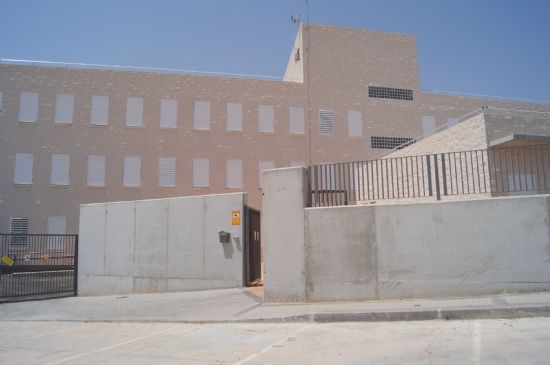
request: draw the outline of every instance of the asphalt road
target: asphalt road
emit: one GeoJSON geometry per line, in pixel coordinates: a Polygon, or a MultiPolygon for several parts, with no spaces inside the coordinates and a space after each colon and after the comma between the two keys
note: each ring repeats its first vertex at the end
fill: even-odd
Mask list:
{"type": "Polygon", "coordinates": [[[9,321],[0,322],[0,362],[7,364],[208,364],[272,364],[378,364],[550,364],[550,318],[525,318],[511,320],[427,321],[360,323],[283,323],[279,324],[241,323],[201,324],[165,323],[9,321]]]}

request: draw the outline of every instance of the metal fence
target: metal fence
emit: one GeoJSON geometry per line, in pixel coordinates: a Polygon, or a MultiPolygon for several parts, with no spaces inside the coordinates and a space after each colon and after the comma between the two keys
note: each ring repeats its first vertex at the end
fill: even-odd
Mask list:
{"type": "Polygon", "coordinates": [[[78,235],[30,234],[0,234],[0,300],[6,300],[6,298],[19,298],[27,296],[68,295],[76,295],[77,285],[78,235]]]}
{"type": "Polygon", "coordinates": [[[380,200],[417,199],[421,200],[464,199],[476,198],[481,194],[488,196],[497,196],[546,193],[550,190],[550,144],[519,146],[413,156],[403,156],[373,160],[309,166],[309,205],[313,207],[347,205],[380,200]]]}

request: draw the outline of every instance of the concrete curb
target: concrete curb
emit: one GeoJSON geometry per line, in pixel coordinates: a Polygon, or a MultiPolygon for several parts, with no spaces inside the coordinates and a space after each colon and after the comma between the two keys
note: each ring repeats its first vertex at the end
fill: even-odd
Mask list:
{"type": "Polygon", "coordinates": [[[539,306],[529,306],[498,308],[445,309],[438,309],[407,311],[393,311],[342,313],[315,313],[281,317],[239,319],[207,320],[190,320],[174,318],[145,318],[141,319],[131,318],[105,319],[97,318],[49,319],[32,318],[26,319],[0,319],[0,322],[92,322],[119,323],[173,323],[196,324],[220,324],[243,323],[326,323],[349,322],[380,322],[403,321],[450,320],[495,319],[511,319],[537,317],[550,317],[550,305],[543,305],[539,306]]]}

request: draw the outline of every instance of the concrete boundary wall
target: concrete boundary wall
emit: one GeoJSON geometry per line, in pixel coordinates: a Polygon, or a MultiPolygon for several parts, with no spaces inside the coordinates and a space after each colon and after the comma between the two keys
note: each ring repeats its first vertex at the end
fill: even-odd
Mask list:
{"type": "Polygon", "coordinates": [[[78,295],[100,295],[222,288],[243,286],[244,218],[245,193],[214,195],[82,205],[80,211],[80,221],[78,295]],[[222,244],[219,240],[220,230],[231,232],[231,242],[222,244]],[[231,213],[235,210],[240,211],[243,217],[240,225],[233,225],[231,213]]]}
{"type": "Polygon", "coordinates": [[[266,301],[291,302],[301,297],[303,301],[333,301],[453,297],[550,290],[550,195],[482,199],[467,201],[332,207],[328,208],[305,208],[305,201],[301,208],[304,214],[303,229],[299,229],[299,220],[289,218],[281,211],[275,215],[269,213],[270,199],[293,203],[292,209],[296,209],[299,202],[291,198],[303,191],[306,186],[297,186],[298,178],[305,172],[301,169],[271,170],[265,177],[264,218],[262,225],[264,231],[279,231],[292,224],[292,236],[264,235],[266,273],[266,301]],[[296,291],[287,297],[282,282],[270,289],[271,276],[288,278],[288,286],[296,291]],[[300,278],[300,285],[289,279],[300,278]],[[289,175],[294,183],[287,183],[289,175]],[[302,233],[306,242],[299,240],[302,233]],[[269,190],[276,189],[278,195],[269,190]]]}

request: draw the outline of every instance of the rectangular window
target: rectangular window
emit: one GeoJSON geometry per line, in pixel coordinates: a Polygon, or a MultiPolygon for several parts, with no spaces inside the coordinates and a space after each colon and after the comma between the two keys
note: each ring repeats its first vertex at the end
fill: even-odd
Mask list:
{"type": "Polygon", "coordinates": [[[108,125],[109,103],[109,96],[92,96],[91,115],[90,119],[90,123],[96,125],[108,125]]]}
{"type": "Polygon", "coordinates": [[[417,142],[414,138],[400,137],[373,136],[371,136],[371,148],[380,149],[402,149],[417,142]]]}
{"type": "Polygon", "coordinates": [[[413,101],[413,91],[410,89],[405,89],[385,87],[373,86],[369,86],[368,89],[369,97],[374,98],[380,98],[391,99],[413,101]]]}
{"type": "Polygon", "coordinates": [[[28,217],[10,217],[10,235],[16,235],[14,236],[10,236],[9,243],[11,245],[26,245],[28,240],[29,226],[29,221],[28,217]]]}
{"type": "Polygon", "coordinates": [[[101,187],[105,186],[105,173],[106,159],[104,155],[89,155],[88,158],[87,181],[87,186],[97,187],[101,187]]]}
{"type": "Polygon", "coordinates": [[[435,117],[431,116],[423,116],[422,119],[423,137],[425,138],[435,134],[436,130],[436,126],[435,117]]]}
{"type": "Polygon", "coordinates": [[[348,111],[348,135],[351,137],[361,137],[363,136],[363,132],[362,117],[361,112],[357,111],[348,111]]]}
{"type": "Polygon", "coordinates": [[[14,177],[13,184],[23,184],[28,185],[32,184],[33,176],[33,154],[27,153],[16,153],[15,158],[14,177]]]}
{"type": "Polygon", "coordinates": [[[0,92],[0,112],[2,112],[3,108],[2,110],[3,104],[3,94],[4,93],[0,92]]]}
{"type": "Polygon", "coordinates": [[[33,123],[37,121],[38,107],[38,93],[27,92],[23,92],[20,96],[19,122],[24,123],[33,123]]]}
{"type": "Polygon", "coordinates": [[[54,122],[57,124],[71,124],[73,120],[74,102],[74,95],[61,94],[56,95],[56,100],[55,115],[54,122]]]}
{"type": "MultiPolygon", "coordinates": [[[[47,230],[48,234],[53,235],[66,235],[67,217],[65,216],[49,216],[47,223],[47,230]]],[[[61,236],[49,236],[47,239],[48,249],[53,250],[60,250],[65,249],[65,237],[61,236]]]]}
{"type": "Polygon", "coordinates": [[[238,103],[227,103],[227,131],[242,131],[242,104],[238,103]]]}
{"type": "Polygon", "coordinates": [[[269,105],[260,105],[258,111],[258,131],[263,132],[274,133],[274,110],[273,106],[269,105]]]}
{"type": "Polygon", "coordinates": [[[332,110],[320,110],[319,113],[319,131],[321,135],[325,135],[330,136],[334,135],[334,115],[332,110]]]}
{"type": "Polygon", "coordinates": [[[275,163],[274,161],[266,160],[263,160],[259,161],[259,188],[262,189],[263,187],[263,171],[276,168],[275,167],[275,163]]]}
{"type": "Polygon", "coordinates": [[[177,117],[178,109],[176,100],[161,99],[160,123],[160,129],[172,129],[177,128],[177,117]]]}
{"type": "Polygon", "coordinates": [[[141,157],[137,156],[124,156],[123,177],[123,187],[141,187],[141,157]]]}
{"type": "Polygon", "coordinates": [[[242,160],[230,159],[232,160],[227,160],[227,188],[234,189],[239,189],[243,187],[242,176],[242,160]]]}
{"type": "Polygon", "coordinates": [[[447,128],[450,128],[458,123],[458,118],[447,118],[446,125],[447,123],[447,128]]]}
{"type": "Polygon", "coordinates": [[[51,165],[51,169],[50,184],[55,185],[69,185],[70,171],[70,155],[66,154],[52,154],[51,165]]]}
{"type": "Polygon", "coordinates": [[[289,133],[296,134],[304,134],[304,108],[300,107],[289,107],[289,133]]]}
{"type": "Polygon", "coordinates": [[[158,183],[160,187],[176,187],[176,157],[159,157],[159,168],[158,183]]]}
{"type": "Polygon", "coordinates": [[[301,167],[305,166],[305,162],[303,161],[290,161],[290,167],[301,167]]]}
{"type": "Polygon", "coordinates": [[[204,101],[195,101],[194,106],[194,129],[199,130],[210,130],[211,111],[210,102],[204,101]]]}
{"type": "Polygon", "coordinates": [[[209,188],[209,160],[202,158],[193,158],[193,188],[209,188]]]}
{"type": "Polygon", "coordinates": [[[127,97],[126,120],[126,126],[133,127],[141,127],[143,124],[143,98],[127,97]]]}

